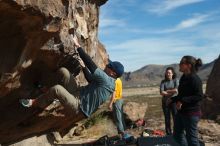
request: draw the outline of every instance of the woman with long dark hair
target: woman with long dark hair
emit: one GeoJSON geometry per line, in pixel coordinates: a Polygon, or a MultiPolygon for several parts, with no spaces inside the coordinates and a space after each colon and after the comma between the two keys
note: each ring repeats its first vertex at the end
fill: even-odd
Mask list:
{"type": "Polygon", "coordinates": [[[179,82],[176,78],[176,74],[173,67],[167,67],[165,73],[165,79],[161,81],[160,88],[160,93],[162,96],[162,108],[164,113],[165,123],[165,128],[167,136],[172,134],[171,123],[171,112],[172,114],[173,121],[174,123],[174,118],[177,112],[175,103],[171,103],[168,105],[166,105],[167,100],[172,97],[177,95],[177,93],[179,82]]]}
{"type": "Polygon", "coordinates": [[[177,113],[174,124],[174,134],[173,134],[176,141],[182,146],[199,146],[198,133],[198,127],[197,127],[201,114],[200,103],[203,97],[202,84],[202,82],[197,73],[199,67],[202,66],[202,60],[200,59],[196,59],[195,57],[191,56],[184,56],[181,60],[179,65],[180,69],[180,71],[184,73],[183,74],[180,80],[178,91],[178,95],[172,98],[167,102],[168,104],[171,102],[176,103],[177,113]]]}

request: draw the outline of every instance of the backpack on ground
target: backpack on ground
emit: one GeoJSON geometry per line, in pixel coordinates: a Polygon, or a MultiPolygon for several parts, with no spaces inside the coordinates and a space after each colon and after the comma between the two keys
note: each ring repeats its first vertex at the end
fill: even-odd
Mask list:
{"type": "Polygon", "coordinates": [[[158,145],[167,146],[179,146],[179,145],[173,138],[173,136],[159,136],[157,137],[139,137],[137,140],[137,146],[154,146],[158,145]]]}

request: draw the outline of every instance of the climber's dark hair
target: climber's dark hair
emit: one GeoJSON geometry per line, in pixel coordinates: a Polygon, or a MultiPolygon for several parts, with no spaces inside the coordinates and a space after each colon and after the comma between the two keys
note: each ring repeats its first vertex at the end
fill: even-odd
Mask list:
{"type": "Polygon", "coordinates": [[[200,58],[196,59],[195,57],[187,55],[188,56],[183,56],[180,63],[182,63],[191,64],[192,68],[191,66],[191,72],[194,73],[198,71],[199,67],[203,66],[201,65],[203,64],[201,59],[200,58]]]}

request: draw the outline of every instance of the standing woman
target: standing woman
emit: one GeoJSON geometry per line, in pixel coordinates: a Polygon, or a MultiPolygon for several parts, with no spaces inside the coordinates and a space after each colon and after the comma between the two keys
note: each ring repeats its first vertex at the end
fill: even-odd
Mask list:
{"type": "Polygon", "coordinates": [[[167,103],[171,102],[175,102],[176,103],[176,107],[178,111],[176,117],[175,116],[174,129],[174,137],[177,142],[182,146],[194,146],[199,146],[198,133],[198,127],[197,127],[201,114],[200,103],[203,97],[202,85],[202,81],[196,73],[197,73],[199,67],[202,66],[202,61],[201,59],[197,59],[192,56],[184,56],[181,60],[179,65],[180,69],[180,71],[184,73],[183,74],[180,80],[178,91],[178,95],[172,98],[167,103]],[[184,133],[185,130],[185,135],[184,133]]]}
{"type": "Polygon", "coordinates": [[[174,118],[177,112],[175,103],[171,103],[168,105],[166,105],[167,99],[168,99],[177,95],[177,91],[179,83],[177,79],[176,78],[176,74],[173,67],[167,67],[165,73],[165,79],[161,81],[160,88],[160,93],[163,97],[162,98],[162,108],[164,113],[165,121],[165,128],[167,136],[172,134],[171,125],[171,112],[172,114],[173,121],[174,123],[174,118]]]}

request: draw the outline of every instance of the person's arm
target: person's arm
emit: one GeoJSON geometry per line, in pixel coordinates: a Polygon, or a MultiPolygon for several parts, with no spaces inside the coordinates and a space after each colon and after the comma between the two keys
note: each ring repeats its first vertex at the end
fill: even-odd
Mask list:
{"type": "Polygon", "coordinates": [[[74,36],[73,40],[76,47],[77,47],[77,52],[78,50],[79,55],[83,61],[85,65],[89,70],[92,74],[93,74],[98,67],[97,66],[93,61],[91,57],[87,54],[85,52],[81,47],[76,36],[74,36]]]}
{"type": "Polygon", "coordinates": [[[172,88],[174,89],[170,89],[166,90],[166,92],[172,95],[172,94],[176,94],[178,92],[176,88],[172,88]]]}
{"type": "Polygon", "coordinates": [[[160,88],[160,94],[161,96],[165,96],[166,92],[165,90],[164,92],[164,85],[163,81],[161,81],[160,88]]]}
{"type": "Polygon", "coordinates": [[[195,77],[192,81],[192,82],[194,89],[194,94],[190,96],[186,96],[181,98],[181,102],[188,103],[195,103],[202,100],[203,96],[202,83],[200,79],[196,78],[195,77]]]}
{"type": "Polygon", "coordinates": [[[163,97],[164,96],[168,97],[173,95],[174,94],[167,91],[163,91],[160,93],[163,97]]]}
{"type": "Polygon", "coordinates": [[[87,54],[86,54],[82,48],[80,47],[78,48],[77,49],[77,50],[81,58],[85,64],[86,66],[92,74],[93,74],[98,67],[97,66],[93,61],[91,57],[87,54]]]}
{"type": "MultiPolygon", "coordinates": [[[[177,95],[178,96],[174,96],[170,98],[168,102],[171,103],[176,103],[180,101],[180,97],[177,95]]],[[[175,88],[171,90],[173,91],[170,92],[175,92],[172,94],[176,94],[177,93],[178,94],[179,80],[176,79],[175,82],[175,88]]]]}
{"type": "Polygon", "coordinates": [[[114,91],[111,97],[109,105],[109,108],[112,112],[112,106],[114,101],[115,95],[115,91],[114,91]]]}
{"type": "Polygon", "coordinates": [[[178,93],[178,89],[179,83],[177,79],[175,79],[173,80],[174,86],[174,87],[175,88],[166,90],[167,93],[171,94],[171,96],[178,93]]]}
{"type": "Polygon", "coordinates": [[[182,97],[181,101],[187,103],[195,103],[202,100],[203,96],[202,94],[198,93],[197,94],[190,96],[182,97]]]}
{"type": "Polygon", "coordinates": [[[88,69],[85,67],[82,68],[82,69],[85,77],[88,83],[89,81],[89,84],[92,80],[92,76],[88,69]]]}
{"type": "Polygon", "coordinates": [[[167,92],[168,90],[165,91],[164,87],[165,89],[164,85],[165,87],[165,83],[162,81],[160,85],[160,95],[163,96],[167,96],[165,97],[172,96],[172,93],[167,92]]]}
{"type": "Polygon", "coordinates": [[[84,63],[82,59],[80,58],[78,58],[78,60],[79,62],[85,77],[88,83],[89,81],[89,84],[92,80],[92,75],[87,68],[84,63]]]}

